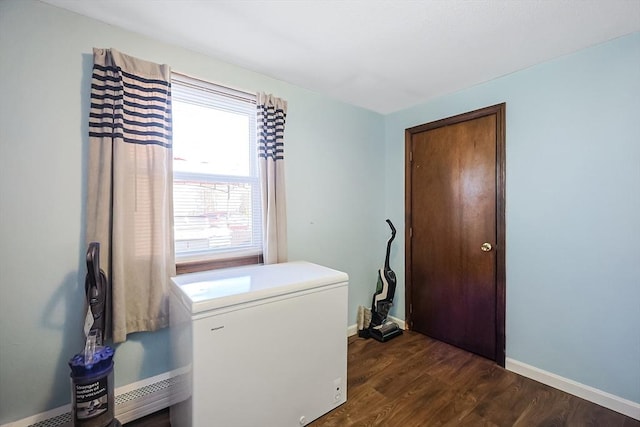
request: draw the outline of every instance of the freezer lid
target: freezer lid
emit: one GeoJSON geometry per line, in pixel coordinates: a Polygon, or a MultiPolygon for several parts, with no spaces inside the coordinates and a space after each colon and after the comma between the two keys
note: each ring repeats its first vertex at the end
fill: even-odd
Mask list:
{"type": "Polygon", "coordinates": [[[346,273],[305,261],[298,261],[278,264],[247,266],[185,274],[171,278],[172,291],[192,314],[200,313],[211,310],[315,288],[348,282],[348,277],[346,273]]]}

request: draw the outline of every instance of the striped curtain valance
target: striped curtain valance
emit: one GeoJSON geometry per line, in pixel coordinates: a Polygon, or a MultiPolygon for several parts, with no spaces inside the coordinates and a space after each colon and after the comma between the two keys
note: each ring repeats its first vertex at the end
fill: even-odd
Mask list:
{"type": "Polygon", "coordinates": [[[260,158],[270,158],[275,161],[284,159],[284,142],[283,142],[287,108],[287,102],[270,94],[259,93],[257,96],[258,152],[260,158]]]}
{"type": "Polygon", "coordinates": [[[90,113],[89,118],[89,137],[107,137],[118,138],[127,143],[160,145],[168,149],[171,145],[172,126],[171,117],[171,90],[169,81],[136,75],[125,71],[119,65],[113,64],[102,65],[94,64],[92,76],[90,113]]]}

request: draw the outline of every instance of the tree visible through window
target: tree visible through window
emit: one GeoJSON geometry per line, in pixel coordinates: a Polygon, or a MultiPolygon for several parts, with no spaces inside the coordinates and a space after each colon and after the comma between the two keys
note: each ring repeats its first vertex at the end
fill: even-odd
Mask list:
{"type": "Polygon", "coordinates": [[[173,192],[176,260],[181,261],[227,258],[261,254],[262,248],[260,190],[257,166],[255,96],[188,78],[174,75],[172,82],[173,146],[174,187],[173,192]]]}

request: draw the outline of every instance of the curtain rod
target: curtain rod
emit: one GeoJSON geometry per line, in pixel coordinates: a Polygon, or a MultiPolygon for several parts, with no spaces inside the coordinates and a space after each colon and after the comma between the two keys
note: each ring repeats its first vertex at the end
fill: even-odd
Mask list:
{"type": "Polygon", "coordinates": [[[207,84],[212,84],[233,90],[252,97],[256,95],[255,92],[251,92],[244,89],[242,89],[217,82],[203,79],[204,78],[197,77],[181,72],[172,70],[171,73],[184,78],[193,80],[207,84]]]}

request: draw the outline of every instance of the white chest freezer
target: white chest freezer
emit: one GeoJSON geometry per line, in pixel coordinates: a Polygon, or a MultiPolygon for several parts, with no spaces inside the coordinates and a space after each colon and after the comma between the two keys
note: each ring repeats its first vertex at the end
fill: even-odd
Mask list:
{"type": "Polygon", "coordinates": [[[347,321],[348,277],[345,273],[307,262],[292,262],[279,264],[250,266],[181,275],[171,279],[171,335],[175,366],[181,371],[186,399],[171,408],[171,427],[293,427],[305,425],[340,405],[346,401],[347,357],[347,321]]]}

